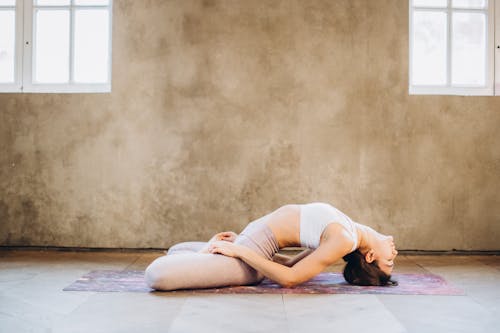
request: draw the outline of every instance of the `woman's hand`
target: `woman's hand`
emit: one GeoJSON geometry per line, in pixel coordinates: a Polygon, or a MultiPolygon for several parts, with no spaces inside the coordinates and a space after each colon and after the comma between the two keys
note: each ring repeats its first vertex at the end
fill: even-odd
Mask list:
{"type": "Polygon", "coordinates": [[[222,232],[218,233],[212,237],[212,239],[208,242],[223,241],[234,242],[238,235],[234,232],[230,231],[224,231],[226,232],[222,232]]]}
{"type": "Polygon", "coordinates": [[[233,242],[223,241],[216,241],[212,243],[210,243],[208,248],[208,252],[214,254],[218,253],[227,256],[237,258],[239,258],[242,250],[242,246],[231,243],[233,242]]]}

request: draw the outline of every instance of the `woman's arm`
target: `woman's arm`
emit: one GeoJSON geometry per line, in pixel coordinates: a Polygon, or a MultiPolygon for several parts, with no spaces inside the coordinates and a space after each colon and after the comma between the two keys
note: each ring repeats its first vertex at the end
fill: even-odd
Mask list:
{"type": "Polygon", "coordinates": [[[307,256],[314,252],[314,250],[309,248],[306,249],[295,256],[296,257],[291,258],[289,262],[288,263],[289,267],[291,267],[293,266],[307,256]]]}
{"type": "Polygon", "coordinates": [[[231,242],[233,242],[237,237],[239,235],[232,231],[224,231],[226,232],[221,232],[214,235],[201,250],[198,251],[198,253],[209,253],[209,250],[208,250],[210,243],[217,241],[223,240],[231,242]]]}
{"type": "Polygon", "coordinates": [[[211,243],[209,250],[210,253],[219,253],[228,256],[239,258],[268,278],[276,282],[284,287],[292,287],[308,280],[320,273],[328,266],[340,259],[347,254],[352,246],[352,239],[350,242],[348,237],[331,237],[326,241],[322,242],[320,246],[298,262],[292,267],[287,267],[262,257],[251,249],[244,246],[222,241],[211,243]]]}
{"type": "Polygon", "coordinates": [[[211,242],[223,240],[231,242],[233,242],[237,237],[239,235],[232,231],[224,231],[226,232],[221,232],[216,234],[208,241],[209,243],[211,242]]]}
{"type": "Polygon", "coordinates": [[[304,258],[313,252],[313,251],[314,250],[309,248],[304,250],[295,256],[293,257],[288,256],[277,253],[273,256],[273,261],[280,264],[284,265],[288,267],[291,267],[304,258]]]}
{"type": "Polygon", "coordinates": [[[275,253],[272,259],[272,261],[277,263],[280,264],[290,267],[289,264],[289,262],[292,258],[286,255],[278,254],[280,253],[275,253]]]}

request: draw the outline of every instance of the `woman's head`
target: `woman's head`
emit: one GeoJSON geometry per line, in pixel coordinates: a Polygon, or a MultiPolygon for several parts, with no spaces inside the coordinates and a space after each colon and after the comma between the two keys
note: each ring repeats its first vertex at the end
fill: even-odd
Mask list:
{"type": "Polygon", "coordinates": [[[342,258],[347,262],[343,274],[347,282],[357,285],[368,285],[383,286],[389,284],[396,284],[396,282],[391,280],[391,275],[394,265],[394,260],[398,253],[395,247],[392,236],[387,236],[382,234],[376,233],[376,237],[374,237],[370,248],[363,254],[360,249],[350,253],[342,258]]]}
{"type": "Polygon", "coordinates": [[[380,269],[376,261],[368,262],[363,254],[362,254],[359,249],[350,253],[343,257],[346,262],[343,273],[345,280],[351,284],[365,286],[384,286],[390,284],[397,284],[396,282],[391,280],[391,276],[380,269]]]}
{"type": "Polygon", "coordinates": [[[391,275],[393,270],[394,264],[394,260],[398,253],[395,247],[394,241],[392,236],[386,235],[376,232],[375,233],[371,240],[368,249],[364,248],[364,257],[367,263],[375,263],[379,269],[388,275],[391,275]]]}
{"type": "Polygon", "coordinates": [[[352,284],[363,285],[372,285],[381,286],[389,284],[398,284],[390,279],[394,265],[394,260],[398,253],[395,247],[394,241],[392,236],[381,234],[370,227],[361,224],[357,224],[359,241],[357,250],[346,255],[343,258],[347,263],[344,269],[344,276],[347,281],[352,284]]]}

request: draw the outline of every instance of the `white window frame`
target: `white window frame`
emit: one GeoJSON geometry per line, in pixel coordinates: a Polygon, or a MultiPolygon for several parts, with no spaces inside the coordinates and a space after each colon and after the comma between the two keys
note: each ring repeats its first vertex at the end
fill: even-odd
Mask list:
{"type": "Polygon", "coordinates": [[[15,83],[10,83],[0,84],[0,93],[11,93],[15,92],[32,93],[106,93],[111,92],[112,62],[112,23],[113,1],[109,0],[109,5],[103,6],[79,6],[74,4],[74,0],[70,0],[70,5],[66,6],[50,6],[51,9],[70,8],[71,21],[70,32],[70,54],[69,83],[52,84],[40,83],[35,83],[32,81],[34,64],[33,49],[33,37],[35,32],[33,30],[34,11],[33,0],[16,0],[16,31],[15,35],[16,43],[15,67],[14,71],[15,75],[15,83]],[[108,77],[106,83],[75,83],[73,80],[73,62],[74,40],[74,13],[77,8],[93,9],[100,8],[109,8],[108,12],[109,16],[109,32],[108,36],[109,40],[108,55],[108,77]]]}
{"type": "Polygon", "coordinates": [[[494,90],[495,96],[500,96],[500,1],[497,0],[495,4],[495,47],[494,45],[495,53],[494,61],[495,63],[495,86],[494,90]]]}
{"type": "Polygon", "coordinates": [[[4,6],[0,7],[0,10],[10,10],[15,9],[15,45],[14,68],[14,82],[8,83],[0,83],[0,92],[10,93],[13,92],[18,92],[22,91],[22,65],[23,59],[22,55],[23,41],[22,35],[23,27],[23,1],[15,1],[15,6],[4,6]]]}
{"type": "Polygon", "coordinates": [[[500,31],[499,27],[500,23],[500,6],[495,6],[495,0],[488,0],[487,33],[486,39],[487,43],[486,77],[484,86],[465,86],[451,85],[451,59],[452,13],[457,11],[464,12],[475,12],[479,10],[471,9],[451,9],[451,0],[447,0],[448,8],[420,7],[414,10],[413,0],[409,0],[409,95],[458,95],[467,96],[471,95],[478,96],[491,96],[500,93],[500,49],[495,49],[496,45],[499,45],[500,31]],[[446,62],[447,66],[447,81],[446,85],[412,85],[413,41],[413,14],[415,10],[420,11],[430,10],[436,12],[445,12],[447,15],[447,56],[446,62]],[[495,69],[495,61],[498,65],[495,69]],[[495,38],[495,28],[497,33],[495,38]]]}

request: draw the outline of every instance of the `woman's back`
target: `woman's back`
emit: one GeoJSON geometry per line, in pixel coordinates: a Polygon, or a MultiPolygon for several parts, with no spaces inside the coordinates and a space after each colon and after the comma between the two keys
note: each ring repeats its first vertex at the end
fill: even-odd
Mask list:
{"type": "Polygon", "coordinates": [[[321,236],[329,224],[336,223],[341,225],[350,233],[353,243],[353,252],[358,245],[358,236],[356,231],[355,222],[351,220],[348,216],[330,204],[318,202],[305,204],[292,204],[283,206],[275,211],[261,218],[257,221],[264,220],[271,229],[275,235],[281,248],[286,247],[305,247],[314,249],[318,247],[321,241],[321,236]]]}
{"type": "Polygon", "coordinates": [[[256,221],[264,220],[265,222],[274,234],[279,244],[279,248],[290,247],[300,247],[300,205],[294,204],[290,204],[281,207],[271,213],[260,218],[256,221]]]}

